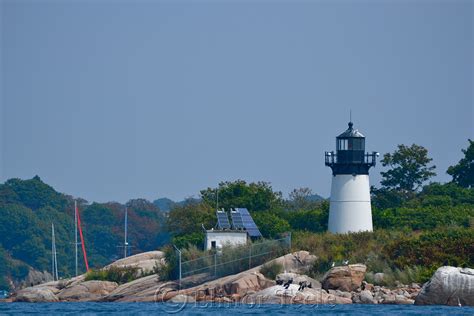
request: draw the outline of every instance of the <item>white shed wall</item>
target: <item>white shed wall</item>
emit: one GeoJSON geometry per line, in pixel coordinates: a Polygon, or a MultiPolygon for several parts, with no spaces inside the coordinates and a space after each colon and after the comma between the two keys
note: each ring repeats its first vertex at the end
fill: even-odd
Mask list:
{"type": "Polygon", "coordinates": [[[211,249],[211,245],[212,241],[216,241],[216,248],[222,248],[222,246],[227,244],[234,245],[242,245],[247,243],[247,233],[244,231],[213,231],[211,230],[206,232],[206,238],[205,242],[206,250],[211,249]]]}

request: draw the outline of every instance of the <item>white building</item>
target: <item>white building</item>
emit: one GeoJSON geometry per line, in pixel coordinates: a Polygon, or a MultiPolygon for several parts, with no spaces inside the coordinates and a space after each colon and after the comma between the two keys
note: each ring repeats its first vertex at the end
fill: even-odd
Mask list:
{"type": "Polygon", "coordinates": [[[226,245],[245,245],[252,238],[260,238],[262,236],[258,228],[255,224],[250,214],[246,208],[235,208],[230,210],[230,216],[232,220],[232,225],[229,219],[229,214],[224,209],[216,211],[217,223],[216,227],[210,230],[206,230],[205,243],[205,250],[214,249],[219,249],[226,245]]]}
{"type": "Polygon", "coordinates": [[[375,165],[378,153],[374,152],[370,153],[365,153],[365,137],[357,130],[353,128],[353,123],[349,121],[349,128],[343,133],[336,137],[336,152],[325,152],[325,165],[331,167],[333,175],[331,190],[328,230],[333,233],[347,233],[373,230],[370,195],[369,174],[369,169],[375,165]]]}
{"type": "Polygon", "coordinates": [[[219,249],[226,245],[245,245],[247,242],[248,235],[246,231],[238,230],[216,230],[212,229],[206,231],[205,242],[205,250],[214,249],[219,249]]]}

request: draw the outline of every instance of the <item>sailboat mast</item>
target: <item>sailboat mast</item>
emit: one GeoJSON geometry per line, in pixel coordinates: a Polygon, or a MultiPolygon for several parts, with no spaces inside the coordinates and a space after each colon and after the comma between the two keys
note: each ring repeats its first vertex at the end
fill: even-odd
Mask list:
{"type": "Polygon", "coordinates": [[[55,259],[54,252],[54,224],[52,223],[52,234],[51,251],[51,260],[52,268],[51,273],[53,277],[53,282],[55,279],[55,268],[54,257],[55,259]]]}
{"type": "Polygon", "coordinates": [[[127,237],[127,230],[128,210],[126,206],[125,211],[124,229],[124,258],[128,257],[127,256],[127,250],[128,246],[127,237]]]}
{"type": "Polygon", "coordinates": [[[75,274],[77,277],[78,273],[78,248],[77,223],[77,201],[74,201],[74,205],[75,225],[75,274]]]}
{"type": "Polygon", "coordinates": [[[52,270],[53,280],[59,280],[58,274],[57,259],[57,253],[56,249],[55,238],[54,223],[52,223],[52,270]]]}

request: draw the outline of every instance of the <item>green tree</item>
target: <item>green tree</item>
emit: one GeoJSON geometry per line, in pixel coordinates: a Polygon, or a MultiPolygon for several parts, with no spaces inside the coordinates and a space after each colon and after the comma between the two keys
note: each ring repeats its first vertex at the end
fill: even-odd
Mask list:
{"type": "Polygon", "coordinates": [[[24,205],[33,210],[48,206],[58,209],[64,208],[68,202],[67,198],[63,194],[56,192],[53,188],[42,181],[39,176],[36,176],[30,180],[12,179],[5,182],[5,185],[16,193],[16,198],[24,205]]]}
{"type": "Polygon", "coordinates": [[[297,230],[309,231],[314,232],[323,232],[327,230],[329,210],[328,208],[321,208],[323,209],[303,210],[296,210],[288,213],[286,218],[290,225],[292,229],[297,230]]]}
{"type": "Polygon", "coordinates": [[[428,185],[424,186],[422,190],[419,195],[419,198],[423,200],[438,197],[449,197],[453,205],[467,204],[468,205],[474,206],[474,189],[464,188],[453,183],[452,182],[443,184],[434,182],[428,185]]]}
{"type": "Polygon", "coordinates": [[[306,187],[301,187],[303,188],[299,188],[292,190],[289,194],[289,199],[286,203],[288,209],[293,210],[309,210],[318,208],[324,199],[318,195],[314,194],[311,189],[306,187]]]}
{"type": "MultiPolygon", "coordinates": [[[[74,269],[74,248],[70,246],[74,240],[74,201],[73,197],[57,192],[50,186],[42,182],[38,176],[28,180],[11,179],[0,185],[0,243],[0,247],[4,248],[13,264],[8,273],[16,281],[20,281],[28,272],[28,267],[42,270],[49,269],[51,257],[51,222],[55,224],[56,242],[59,273],[61,277],[70,276],[74,269]]],[[[123,244],[124,232],[123,225],[125,205],[117,203],[90,203],[78,197],[78,207],[81,215],[82,225],[89,262],[92,267],[98,267],[107,264],[123,255],[123,248],[116,247],[123,244]]],[[[131,252],[136,253],[153,250],[170,240],[165,228],[166,220],[164,215],[158,208],[148,201],[141,199],[128,201],[128,241],[132,245],[131,252]]],[[[81,257],[80,262],[80,272],[84,269],[81,257]]]]}
{"type": "Polygon", "coordinates": [[[447,173],[453,177],[452,181],[462,187],[467,188],[474,188],[474,141],[468,138],[469,144],[468,149],[461,149],[465,156],[457,164],[448,168],[447,173]]]}
{"type": "MultiPolygon", "coordinates": [[[[166,217],[164,214],[156,205],[145,199],[132,199],[125,205],[128,207],[129,235],[129,240],[141,249],[153,249],[164,244],[169,241],[169,233],[166,226],[166,217]],[[151,235],[150,232],[154,232],[151,235]]],[[[123,221],[123,208],[120,212],[121,216],[121,221],[123,221]]]]}
{"type": "Polygon", "coordinates": [[[383,179],[382,179],[381,183],[384,188],[398,190],[408,192],[412,192],[416,191],[421,187],[423,183],[430,179],[431,177],[437,175],[434,171],[436,167],[435,165],[430,166],[432,159],[428,157],[428,150],[421,146],[414,144],[408,146],[401,144],[403,145],[398,145],[398,149],[392,153],[386,153],[381,161],[384,167],[390,167],[387,171],[381,173],[383,179]]]}
{"type": "Polygon", "coordinates": [[[282,196],[281,192],[275,192],[269,183],[265,182],[250,183],[248,184],[242,180],[238,180],[233,182],[221,182],[218,188],[208,188],[200,192],[202,200],[208,205],[212,206],[215,210],[217,203],[217,193],[218,191],[219,208],[243,207],[247,208],[251,211],[258,211],[269,210],[281,207],[282,203],[282,196]]]}
{"type": "Polygon", "coordinates": [[[202,231],[202,225],[205,225],[206,228],[213,227],[216,221],[215,215],[215,211],[212,207],[205,203],[193,201],[182,205],[175,206],[169,213],[167,223],[169,231],[173,237],[194,233],[202,231]]]}
{"type": "Polygon", "coordinates": [[[282,218],[277,215],[270,212],[254,212],[252,215],[257,226],[261,232],[264,237],[269,238],[277,238],[281,233],[288,232],[291,228],[289,224],[286,220],[282,218]]]}
{"type": "Polygon", "coordinates": [[[372,205],[376,208],[383,209],[402,206],[404,203],[412,199],[416,196],[416,192],[407,191],[403,191],[391,188],[384,187],[379,189],[372,185],[371,190],[371,199],[372,205]]]}
{"type": "Polygon", "coordinates": [[[191,245],[195,246],[200,249],[202,249],[204,245],[204,233],[201,229],[201,231],[187,234],[185,235],[177,236],[172,239],[172,244],[176,246],[177,248],[182,249],[186,249],[190,247],[191,245]]]}

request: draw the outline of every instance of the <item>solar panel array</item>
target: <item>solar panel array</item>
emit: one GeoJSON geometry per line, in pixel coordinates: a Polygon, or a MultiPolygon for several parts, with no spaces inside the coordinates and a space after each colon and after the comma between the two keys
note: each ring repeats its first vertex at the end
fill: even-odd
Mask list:
{"type": "Polygon", "coordinates": [[[235,229],[243,229],[245,228],[243,222],[240,212],[232,210],[231,211],[231,216],[234,230],[235,229]]]}
{"type": "Polygon", "coordinates": [[[228,212],[222,211],[217,211],[216,214],[217,214],[218,226],[219,229],[230,229],[231,227],[227,213],[228,212]]]}
{"type": "MultiPolygon", "coordinates": [[[[262,237],[262,235],[255,223],[249,212],[246,208],[236,208],[236,214],[238,214],[239,219],[241,222],[243,227],[248,233],[250,237],[262,237]]],[[[234,217],[232,217],[232,219],[234,223],[234,227],[236,226],[234,221],[234,217]]]]}

